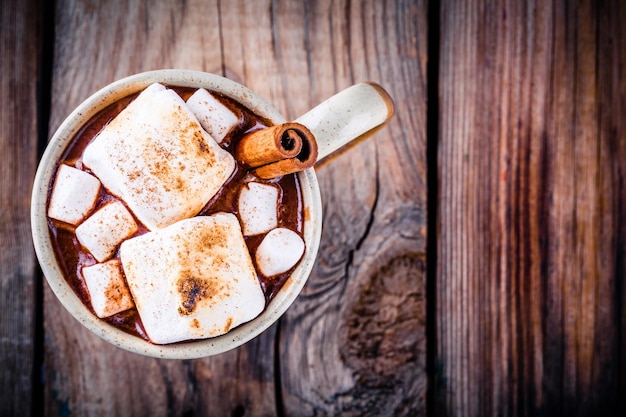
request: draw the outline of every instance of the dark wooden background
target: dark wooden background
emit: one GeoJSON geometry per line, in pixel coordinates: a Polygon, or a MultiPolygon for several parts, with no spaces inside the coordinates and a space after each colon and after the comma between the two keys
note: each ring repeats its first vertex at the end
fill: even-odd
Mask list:
{"type": "Polygon", "coordinates": [[[626,4],[619,0],[492,1],[328,0],[188,1],[7,0],[0,4],[0,416],[311,416],[316,415],[585,416],[626,415],[626,4]],[[255,89],[290,120],[354,82],[369,80],[382,84],[395,100],[398,111],[386,129],[318,171],[324,207],[324,229],[318,262],[302,294],[278,323],[244,347],[209,359],[178,361],[146,358],[114,348],[77,325],[52,294],[37,265],[30,236],[29,207],[33,175],[47,139],[75,106],[100,87],[132,73],[159,68],[191,68],[224,75],[255,89]]]}

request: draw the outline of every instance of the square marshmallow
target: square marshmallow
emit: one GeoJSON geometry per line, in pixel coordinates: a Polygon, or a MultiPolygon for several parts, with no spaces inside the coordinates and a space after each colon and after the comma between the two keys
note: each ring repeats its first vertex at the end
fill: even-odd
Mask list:
{"type": "Polygon", "coordinates": [[[86,148],[83,155],[83,163],[89,167],[111,193],[121,198],[140,221],[150,230],[163,228],[180,220],[196,215],[228,179],[234,170],[235,161],[231,154],[220,147],[200,125],[198,121],[178,94],[160,84],[152,84],[141,93],[100,132],[86,148]]]}
{"type": "Polygon", "coordinates": [[[62,164],[59,167],[53,187],[48,212],[48,217],[74,225],[80,223],[89,213],[95,206],[100,187],[100,181],[93,176],[85,172],[67,165],[62,164]]]}
{"type": "Polygon", "coordinates": [[[210,93],[206,89],[200,88],[187,101],[187,105],[197,118],[204,129],[214,138],[217,143],[222,143],[224,138],[239,122],[239,117],[235,114],[227,107],[219,101],[210,93]]]}
{"type": "Polygon", "coordinates": [[[81,270],[89,292],[92,306],[97,316],[101,318],[108,317],[131,308],[134,306],[132,298],[124,280],[121,270],[120,260],[114,259],[107,262],[85,267],[81,270]]]}
{"type": "Polygon", "coordinates": [[[118,201],[114,201],[103,206],[79,226],[76,229],[76,235],[78,240],[85,248],[89,250],[96,259],[101,262],[111,257],[115,252],[118,245],[125,239],[137,232],[138,227],[132,216],[123,204],[118,201]]]}
{"type": "Polygon", "coordinates": [[[236,216],[229,213],[219,213],[211,216],[200,216],[178,222],[164,229],[148,233],[123,242],[120,249],[120,257],[127,280],[145,330],[152,342],[160,344],[218,336],[260,314],[265,307],[265,298],[244,239],[236,216]]]}
{"type": "Polygon", "coordinates": [[[249,236],[261,234],[277,227],[278,223],[278,207],[279,189],[272,185],[253,182],[249,182],[241,188],[238,204],[239,215],[242,222],[244,235],[249,236]]]}

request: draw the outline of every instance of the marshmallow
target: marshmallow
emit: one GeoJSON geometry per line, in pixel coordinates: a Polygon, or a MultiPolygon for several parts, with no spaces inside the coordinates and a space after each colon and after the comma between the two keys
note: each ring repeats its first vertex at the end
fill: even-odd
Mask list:
{"type": "Polygon", "coordinates": [[[221,143],[226,135],[239,123],[239,117],[219,101],[210,93],[206,89],[200,88],[187,100],[187,105],[197,118],[204,129],[214,138],[217,143],[221,143]]]}
{"type": "Polygon", "coordinates": [[[132,216],[123,204],[118,201],[114,201],[105,205],[99,209],[79,226],[76,229],[76,236],[79,242],[100,262],[109,258],[114,254],[117,247],[122,241],[137,232],[138,227],[132,216]]]}
{"type": "Polygon", "coordinates": [[[92,306],[97,316],[101,318],[108,317],[131,308],[134,306],[130,293],[125,283],[121,270],[119,260],[114,259],[107,262],[84,267],[83,266],[82,273],[90,295],[92,306]]]}
{"type": "Polygon", "coordinates": [[[255,255],[257,266],[262,274],[268,277],[283,273],[295,266],[302,256],[305,248],[304,242],[298,234],[286,228],[278,228],[269,232],[258,247],[255,255]]]}
{"type": "Polygon", "coordinates": [[[164,229],[148,233],[122,242],[120,250],[120,257],[130,290],[147,334],[153,343],[160,344],[218,336],[243,323],[252,319],[262,312],[265,306],[265,298],[244,239],[236,216],[229,213],[219,213],[211,216],[200,216],[180,221],[164,229]]]}
{"type": "Polygon", "coordinates": [[[272,185],[263,184],[254,182],[250,182],[243,186],[240,193],[238,206],[240,218],[242,222],[244,235],[248,236],[261,234],[277,227],[278,223],[277,216],[277,208],[279,192],[278,188],[272,185]]]}
{"type": "Polygon", "coordinates": [[[83,163],[91,169],[109,191],[124,201],[139,220],[150,230],[161,229],[178,221],[196,215],[228,179],[235,168],[235,161],[231,154],[220,147],[200,125],[196,118],[178,94],[160,84],[152,84],[140,94],[102,130],[86,148],[83,155],[83,163]]]}
{"type": "Polygon", "coordinates": [[[81,222],[95,206],[100,187],[100,183],[98,179],[91,175],[78,169],[62,164],[58,169],[51,196],[48,212],[48,217],[75,225],[81,222]]]}

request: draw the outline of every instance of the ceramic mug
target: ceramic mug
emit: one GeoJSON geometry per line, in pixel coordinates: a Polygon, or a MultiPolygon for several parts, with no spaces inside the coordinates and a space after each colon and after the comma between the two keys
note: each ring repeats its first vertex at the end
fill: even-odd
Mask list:
{"type": "MultiPolygon", "coordinates": [[[[67,147],[84,124],[100,111],[118,100],[140,91],[155,82],[176,86],[202,88],[219,92],[237,101],[257,115],[275,124],[285,123],[285,118],[262,98],[247,88],[229,79],[213,74],[197,71],[170,69],[140,73],[117,81],[101,89],[82,103],[64,120],[51,139],[42,157],[35,177],[31,205],[31,225],[35,250],[41,267],[49,285],[64,307],[83,325],[95,334],[116,346],[132,352],[154,357],[177,359],[188,359],[210,356],[238,347],[258,335],[280,318],[301,291],[313,267],[319,246],[322,227],[322,207],[318,182],[313,167],[298,173],[305,213],[303,236],[306,248],[302,259],[285,284],[259,316],[221,336],[167,345],[157,345],[123,331],[98,318],[86,307],[67,282],[57,261],[48,227],[47,209],[48,195],[56,165],[67,147]]],[[[354,143],[390,118],[393,113],[393,103],[388,95],[379,85],[363,82],[350,87],[320,104],[296,120],[310,129],[318,144],[318,161],[323,160],[354,143]]]]}

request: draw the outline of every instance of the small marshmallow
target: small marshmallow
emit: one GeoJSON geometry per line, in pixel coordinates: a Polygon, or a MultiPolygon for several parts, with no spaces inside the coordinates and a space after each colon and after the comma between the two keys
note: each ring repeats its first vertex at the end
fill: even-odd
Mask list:
{"type": "Polygon", "coordinates": [[[304,242],[298,234],[286,228],[278,228],[269,232],[265,237],[259,246],[256,252],[256,262],[259,269],[262,274],[268,277],[283,273],[295,266],[302,256],[305,248],[304,242]]]}
{"type": "Polygon", "coordinates": [[[92,253],[92,254],[99,262],[103,262],[114,254],[117,247],[121,242],[132,235],[138,230],[138,226],[132,216],[123,204],[118,201],[114,201],[105,205],[97,211],[80,225],[76,230],[76,235],[79,242],[92,253]]]}
{"type": "Polygon", "coordinates": [[[84,267],[82,271],[90,296],[92,306],[97,316],[101,318],[108,317],[131,308],[135,305],[121,273],[120,260],[114,259],[107,262],[84,267]]]}
{"type": "Polygon", "coordinates": [[[91,175],[85,172],[67,165],[60,165],[55,180],[48,210],[48,217],[74,225],[76,225],[81,222],[95,206],[100,187],[100,183],[98,179],[91,175]]]}
{"type": "Polygon", "coordinates": [[[239,118],[230,109],[225,106],[206,90],[202,88],[196,91],[187,101],[187,105],[194,114],[204,129],[214,138],[217,143],[221,143],[226,135],[239,123],[239,118]]]}
{"type": "Polygon", "coordinates": [[[248,182],[241,190],[239,200],[239,215],[243,225],[243,231],[245,236],[249,236],[261,234],[277,227],[278,223],[277,216],[277,208],[279,192],[277,187],[270,185],[253,182],[248,182]]]}

